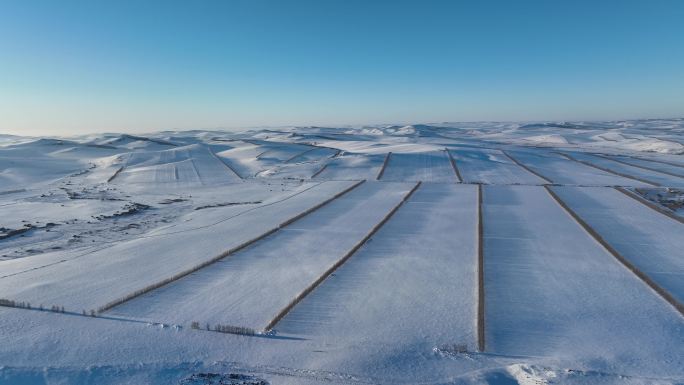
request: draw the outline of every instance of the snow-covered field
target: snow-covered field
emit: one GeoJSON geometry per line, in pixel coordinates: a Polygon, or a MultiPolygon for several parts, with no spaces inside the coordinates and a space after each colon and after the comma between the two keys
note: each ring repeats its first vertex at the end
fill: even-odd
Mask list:
{"type": "Polygon", "coordinates": [[[604,122],[524,123],[491,122],[357,127],[289,127],[226,131],[166,131],[142,136],[107,134],[62,138],[0,137],[0,384],[258,384],[568,384],[684,384],[684,119],[604,122]]]}

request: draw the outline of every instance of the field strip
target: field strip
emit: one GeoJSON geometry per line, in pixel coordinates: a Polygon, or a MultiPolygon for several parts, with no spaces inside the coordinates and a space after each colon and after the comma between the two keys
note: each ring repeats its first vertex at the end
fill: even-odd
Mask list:
{"type": "Polygon", "coordinates": [[[452,167],[454,171],[455,172],[459,183],[462,183],[463,181],[461,174],[459,170],[453,157],[448,148],[445,148],[446,153],[448,156],[452,167]]]}
{"type": "Polygon", "coordinates": [[[548,186],[544,186],[553,199],[588,233],[612,255],[630,271],[650,287],[666,301],[671,305],[684,317],[684,305],[678,301],[673,296],[644,273],[622,255],[614,248],[572,209],[548,186]]]}
{"type": "Polygon", "coordinates": [[[303,155],[318,149],[320,149],[316,147],[312,147],[294,155],[284,161],[284,163],[288,163],[297,158],[303,155]]]}
{"type": "Polygon", "coordinates": [[[283,222],[277,226],[258,236],[240,244],[217,256],[211,259],[199,264],[194,267],[181,272],[173,276],[133,292],[119,299],[110,302],[98,308],[98,313],[102,313],[139,296],[166,285],[227,257],[236,252],[243,249],[276,232],[283,227],[288,225],[313,212],[342,196],[355,189],[366,181],[360,181],[336,194],[332,197],[283,222]]]}
{"type": "Polygon", "coordinates": [[[548,191],[556,192],[564,199],[576,190],[601,190],[620,195],[611,188],[569,188],[561,194],[558,186],[483,186],[483,197],[486,309],[486,353],[493,354],[557,357],[560,351],[563,355],[580,356],[611,354],[617,345],[629,357],[645,355],[644,351],[668,352],[674,346],[672,341],[681,339],[682,316],[619,261],[575,220],[548,191]]]}
{"type": "Polygon", "coordinates": [[[461,147],[457,149],[450,149],[449,154],[454,160],[458,166],[459,172],[463,180],[461,183],[490,184],[520,184],[539,185],[547,182],[524,168],[520,167],[498,149],[490,149],[478,147],[461,147]]]}
{"type": "Polygon", "coordinates": [[[285,226],[279,231],[241,251],[206,268],[113,309],[111,314],[132,318],[183,324],[195,322],[263,330],[273,317],[350,249],[404,197],[415,184],[378,182],[365,182],[360,187],[300,220],[285,226]]]}
{"type": "Polygon", "coordinates": [[[380,170],[376,178],[376,180],[380,180],[382,177],[389,161],[392,152],[388,152],[386,155],[380,170]]]}
{"type": "MultiPolygon", "coordinates": [[[[477,205],[477,186],[452,183],[423,183],[391,218],[350,258],[296,305],[275,327],[278,336],[294,337],[309,340],[325,339],[327,346],[349,345],[375,348],[382,347],[377,353],[389,358],[397,352],[414,351],[418,354],[470,352],[478,352],[477,309],[477,205]]],[[[348,357],[357,362],[364,359],[364,355],[348,357]]]]}
{"type": "Polygon", "coordinates": [[[478,305],[477,316],[478,348],[480,352],[484,352],[486,347],[485,340],[485,299],[484,276],[483,228],[484,230],[483,219],[483,212],[482,208],[483,202],[482,185],[478,184],[477,196],[478,194],[477,205],[478,220],[477,229],[477,235],[478,241],[477,245],[478,259],[477,271],[478,279],[478,305]]]}
{"type": "Polygon", "coordinates": [[[500,150],[504,155],[516,164],[524,169],[540,178],[548,183],[549,183],[553,184],[554,182],[528,167],[516,159],[511,155],[509,153],[502,149],[503,150],[500,150]]]}
{"type": "Polygon", "coordinates": [[[672,166],[666,165],[657,165],[653,168],[648,165],[641,166],[632,164],[643,162],[635,159],[629,160],[628,159],[620,160],[605,156],[582,152],[569,153],[573,158],[590,163],[596,166],[605,168],[617,173],[621,173],[636,178],[663,186],[674,187],[684,187],[684,178],[668,173],[660,172],[657,168],[673,168],[672,166]]]}
{"type": "Polygon", "coordinates": [[[284,317],[304,298],[310,293],[338,268],[343,264],[359,249],[389,220],[420,186],[422,182],[417,182],[413,188],[402,198],[400,202],[396,205],[384,216],[382,220],[378,223],[350,250],[312,283],[295,297],[291,302],[275,315],[275,316],[267,325],[264,329],[267,331],[273,329],[278,323],[284,317]]]}
{"type": "MultiPolygon", "coordinates": [[[[205,225],[192,227],[177,231],[154,234],[139,235],[138,239],[142,239],[162,237],[175,234],[182,234],[187,232],[209,228],[220,224],[229,220],[249,213],[253,211],[262,209],[286,201],[304,193],[318,186],[324,182],[319,182],[285,197],[271,202],[254,207],[249,208],[215,222],[210,223],[205,225]]],[[[111,247],[122,242],[119,240],[99,242],[106,245],[105,247],[88,247],[86,252],[82,253],[70,258],[60,258],[56,261],[22,270],[0,276],[0,279],[9,277],[48,267],[73,260],[111,247]]]]}
{"type": "MultiPolygon", "coordinates": [[[[680,168],[684,168],[684,163],[678,163],[664,160],[660,159],[645,158],[637,157],[632,157],[635,159],[641,160],[643,161],[654,162],[668,165],[680,168]]],[[[604,155],[606,154],[601,154],[604,155]]]]}
{"type": "Polygon", "coordinates": [[[635,167],[651,171],[681,178],[684,178],[684,174],[679,174],[664,170],[645,166],[637,164],[627,162],[616,157],[608,157],[604,155],[600,154],[592,154],[594,155],[603,158],[607,160],[613,161],[624,164],[628,166],[635,167]]]}
{"type": "Polygon", "coordinates": [[[255,207],[246,210],[241,206],[232,206],[217,210],[196,212],[191,222],[178,223],[175,228],[161,229],[169,232],[152,234],[144,237],[112,243],[106,247],[79,253],[76,258],[67,251],[47,253],[30,258],[3,262],[3,273],[12,275],[0,280],[0,291],[5,298],[66,307],[70,310],[93,309],[129,294],[137,289],[151,285],[213,258],[219,254],[261,234],[349,187],[354,182],[324,182],[307,189],[285,196],[274,195],[283,203],[269,202],[269,206],[255,207]]]}
{"type": "Polygon", "coordinates": [[[221,157],[217,156],[214,152],[210,147],[207,147],[207,149],[212,156],[227,168],[236,176],[243,181],[244,179],[236,170],[231,167],[228,163],[221,159],[221,157]]]}
{"type": "Polygon", "coordinates": [[[443,150],[435,150],[424,152],[402,153],[393,152],[384,169],[381,180],[383,181],[404,182],[414,182],[421,181],[427,183],[452,183],[459,182],[458,178],[449,159],[449,154],[443,150]]]}
{"type": "Polygon", "coordinates": [[[651,181],[638,177],[626,174],[616,171],[600,166],[594,164],[590,162],[578,159],[566,153],[558,152],[554,152],[568,159],[602,171],[616,175],[622,177],[634,180],[654,186],[660,186],[660,184],[655,182],[651,181]]]}
{"type": "Polygon", "coordinates": [[[652,209],[677,221],[684,224],[684,218],[676,214],[670,210],[657,204],[654,202],[652,202],[636,193],[630,191],[622,187],[615,187],[616,190],[635,200],[652,209]]]}

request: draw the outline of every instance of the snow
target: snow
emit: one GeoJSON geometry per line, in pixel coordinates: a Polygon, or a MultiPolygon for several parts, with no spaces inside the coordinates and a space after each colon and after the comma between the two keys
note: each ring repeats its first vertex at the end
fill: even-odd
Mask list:
{"type": "Polygon", "coordinates": [[[308,339],[321,339],[326,346],[342,346],[357,352],[336,365],[361,369],[368,364],[365,357],[372,353],[375,365],[410,365],[420,361],[436,347],[451,344],[466,344],[471,351],[477,347],[476,315],[477,299],[476,267],[477,263],[476,219],[477,215],[477,188],[473,186],[438,184],[423,184],[407,202],[369,242],[289,314],[277,328],[280,333],[308,339]]]}
{"type": "Polygon", "coordinates": [[[473,183],[496,184],[512,184],[516,183],[525,184],[543,184],[547,182],[514,163],[499,150],[487,149],[474,149],[463,147],[451,149],[450,151],[465,182],[473,183]]]}
{"type": "Polygon", "coordinates": [[[263,209],[252,210],[237,206],[220,207],[225,220],[214,223],[196,223],[193,229],[177,229],[141,236],[136,239],[107,246],[72,257],[66,257],[63,252],[44,254],[33,258],[6,262],[14,275],[5,278],[0,281],[0,289],[4,298],[38,304],[63,306],[72,311],[96,309],[133,292],[192,268],[268,231],[305,210],[343,190],[350,183],[338,182],[327,182],[272,205],[262,205],[263,209]],[[250,215],[240,215],[248,210],[250,215]],[[216,234],[226,234],[217,238],[216,234]]]}
{"type": "Polygon", "coordinates": [[[676,300],[684,301],[682,223],[612,188],[619,185],[679,212],[684,171],[684,118],[601,122],[452,122],[331,127],[285,127],[206,131],[169,131],[139,135],[113,133],[64,138],[36,138],[0,135],[0,300],[30,303],[32,308],[0,306],[0,384],[191,384],[239,378],[278,384],[684,384],[684,316],[613,256],[545,191],[548,186],[608,244],[676,300]],[[485,351],[478,351],[478,189],[482,187],[485,351]],[[206,330],[206,323],[255,328],[255,336],[206,330]],[[262,331],[278,315],[284,315],[268,334],[262,331]],[[459,184],[449,154],[464,180],[459,184]],[[402,203],[419,180],[422,185],[402,203]]]}
{"type": "Polygon", "coordinates": [[[381,179],[385,181],[421,181],[430,182],[453,183],[458,182],[457,177],[450,163],[448,156],[444,150],[438,152],[416,153],[400,154],[391,153],[381,179]]]}
{"type": "Polygon", "coordinates": [[[617,162],[611,159],[584,153],[572,153],[572,157],[585,161],[621,174],[641,179],[641,180],[660,185],[678,187],[684,186],[684,177],[679,177],[675,176],[628,165],[623,163],[617,162]]]}
{"type": "Polygon", "coordinates": [[[386,155],[373,155],[369,156],[355,155],[344,155],[333,159],[326,164],[324,170],[314,177],[317,179],[342,180],[375,179],[379,173],[386,155]]]}
{"type": "Polygon", "coordinates": [[[681,302],[684,303],[684,232],[684,224],[659,213],[637,201],[614,189],[594,188],[559,187],[555,189],[564,201],[598,232],[611,246],[681,302]]]}
{"type": "Polygon", "coordinates": [[[506,355],[571,357],[582,363],[604,360],[610,356],[611,366],[625,373],[643,373],[656,374],[684,365],[684,347],[681,343],[682,329],[681,315],[623,266],[573,220],[542,187],[522,186],[485,186],[484,191],[484,237],[487,343],[488,351],[506,355]],[[652,362],[649,357],[659,357],[659,362],[652,362]]]}
{"type": "Polygon", "coordinates": [[[660,170],[658,171],[680,176],[684,179],[684,165],[679,166],[672,164],[645,159],[633,157],[634,156],[613,156],[609,158],[637,166],[643,167],[647,169],[660,170]]]}
{"type": "Polygon", "coordinates": [[[649,184],[617,175],[571,160],[564,158],[560,155],[547,152],[515,151],[509,152],[516,160],[540,174],[554,183],[582,185],[606,185],[610,186],[614,185],[627,186],[649,186],[649,184]]]}
{"type": "Polygon", "coordinates": [[[411,184],[385,184],[368,182],[304,218],[283,228],[278,232],[244,250],[163,288],[114,309],[114,315],[160,322],[168,322],[188,325],[194,320],[203,325],[225,324],[263,329],[275,315],[329,267],[346,254],[410,189],[411,184]]]}

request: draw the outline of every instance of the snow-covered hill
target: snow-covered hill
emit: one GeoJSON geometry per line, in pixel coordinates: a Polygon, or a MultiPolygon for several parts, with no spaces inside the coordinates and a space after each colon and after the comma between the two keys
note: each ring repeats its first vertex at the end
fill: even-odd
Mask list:
{"type": "Polygon", "coordinates": [[[533,384],[683,384],[684,376],[684,119],[600,122],[486,122],[403,124],[350,127],[285,127],[231,131],[168,131],[147,135],[107,134],[67,138],[0,137],[0,384],[533,384]]]}

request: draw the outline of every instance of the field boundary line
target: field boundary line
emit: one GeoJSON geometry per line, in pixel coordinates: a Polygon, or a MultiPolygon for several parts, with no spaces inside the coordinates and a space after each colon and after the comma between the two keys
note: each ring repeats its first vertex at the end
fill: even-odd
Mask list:
{"type": "Polygon", "coordinates": [[[663,288],[654,281],[615,249],[585,221],[573,210],[548,186],[544,186],[552,198],[591,236],[606,250],[625,267],[645,283],[673,307],[684,317],[684,304],[681,303],[663,288]]]}
{"type": "Polygon", "coordinates": [[[323,282],[336,270],[341,266],[359,250],[399,209],[413,194],[420,186],[422,182],[417,182],[409,192],[405,194],[401,201],[397,204],[358,242],[341,258],[337,261],[321,275],[311,284],[301,292],[287,305],[279,312],[274,317],[265,327],[263,331],[270,331],[302,300],[323,282]]]}
{"type": "MultiPolygon", "coordinates": [[[[326,170],[329,164],[332,160],[333,159],[339,156],[342,151],[343,150],[335,149],[337,151],[332,155],[328,157],[328,158],[322,167],[311,176],[310,179],[314,178],[326,170]]],[[[324,147],[316,146],[319,148],[334,149],[329,147],[324,147]]]]}
{"type": "Polygon", "coordinates": [[[659,183],[651,181],[638,177],[626,174],[616,171],[600,166],[594,164],[590,162],[578,159],[568,154],[560,152],[554,152],[568,159],[590,167],[622,177],[634,180],[654,186],[658,187],[661,186],[659,183]]]}
{"type": "Polygon", "coordinates": [[[484,273],[483,230],[483,189],[482,184],[478,184],[478,189],[477,193],[478,197],[478,226],[477,230],[478,242],[478,296],[477,322],[478,342],[478,349],[481,353],[485,351],[485,302],[484,279],[484,273]]]}
{"type": "MultiPolygon", "coordinates": [[[[196,227],[183,230],[170,232],[166,233],[142,235],[136,239],[148,239],[168,236],[212,227],[224,222],[249,213],[256,210],[260,210],[267,207],[281,203],[319,186],[327,181],[323,182],[318,182],[313,185],[295,193],[287,196],[279,200],[253,207],[237,213],[231,216],[221,219],[216,222],[196,227]]],[[[52,266],[58,264],[68,262],[108,248],[113,246],[120,242],[118,239],[113,241],[104,241],[99,244],[106,244],[107,246],[100,248],[87,248],[85,252],[67,260],[66,258],[59,261],[39,266],[2,276],[0,278],[1,279],[52,266]]]]}
{"type": "Polygon", "coordinates": [[[388,152],[386,155],[381,168],[376,178],[376,180],[380,180],[382,177],[385,171],[387,165],[391,156],[392,152],[388,152]]]}
{"type": "Polygon", "coordinates": [[[667,216],[672,219],[684,224],[684,219],[665,207],[662,207],[655,203],[650,201],[643,197],[622,187],[615,187],[616,190],[635,200],[644,205],[662,214],[667,216]]]}
{"type": "Polygon", "coordinates": [[[682,168],[684,169],[684,164],[680,164],[673,162],[663,160],[659,160],[646,158],[636,157],[632,157],[632,158],[650,162],[653,162],[665,164],[677,167],[682,168]]]}
{"type": "Polygon", "coordinates": [[[133,155],[133,154],[134,153],[130,152],[123,165],[109,178],[108,177],[107,183],[109,183],[117,177],[127,166],[133,155]]]}
{"type": "Polygon", "coordinates": [[[645,166],[632,164],[619,159],[617,159],[600,154],[593,154],[593,155],[609,160],[624,164],[628,166],[639,168],[646,170],[668,175],[681,178],[684,178],[684,174],[678,174],[645,166]]]}
{"type": "Polygon", "coordinates": [[[284,161],[283,163],[288,163],[293,160],[303,155],[318,149],[318,147],[312,146],[312,148],[310,148],[298,153],[284,161]]]}
{"type": "Polygon", "coordinates": [[[215,154],[213,150],[209,147],[207,147],[208,152],[217,160],[227,168],[240,179],[243,180],[245,179],[234,169],[228,164],[215,154]]]}
{"type": "Polygon", "coordinates": [[[121,136],[125,136],[132,139],[146,141],[163,145],[166,145],[174,147],[179,147],[179,144],[164,140],[147,137],[139,136],[128,134],[124,134],[121,136]]]}
{"type": "Polygon", "coordinates": [[[125,166],[121,166],[115,171],[113,175],[112,175],[107,179],[107,183],[111,183],[120,173],[121,172],[123,171],[124,167],[125,166]]]}
{"type": "Polygon", "coordinates": [[[554,182],[549,179],[541,174],[533,170],[529,167],[525,165],[521,162],[516,159],[506,151],[502,149],[500,151],[508,158],[512,161],[517,165],[521,167],[527,171],[540,178],[548,183],[553,184],[554,182]]]}
{"type": "Polygon", "coordinates": [[[265,238],[286,226],[317,210],[338,198],[353,190],[366,181],[362,180],[339,192],[330,198],[308,209],[285,221],[256,237],[242,243],[218,255],[195,266],[180,272],[170,277],[133,292],[123,297],[110,302],[98,308],[97,313],[102,313],[142,295],[162,287],[186,276],[212,264],[237,252],[265,238]]]}
{"type": "Polygon", "coordinates": [[[317,171],[309,178],[312,179],[316,177],[324,171],[325,171],[328,166],[328,164],[326,163],[317,171]]]}
{"type": "Polygon", "coordinates": [[[456,174],[459,183],[463,183],[463,179],[454,159],[448,148],[445,148],[445,152],[446,152],[450,161],[452,167],[456,174]]]}

